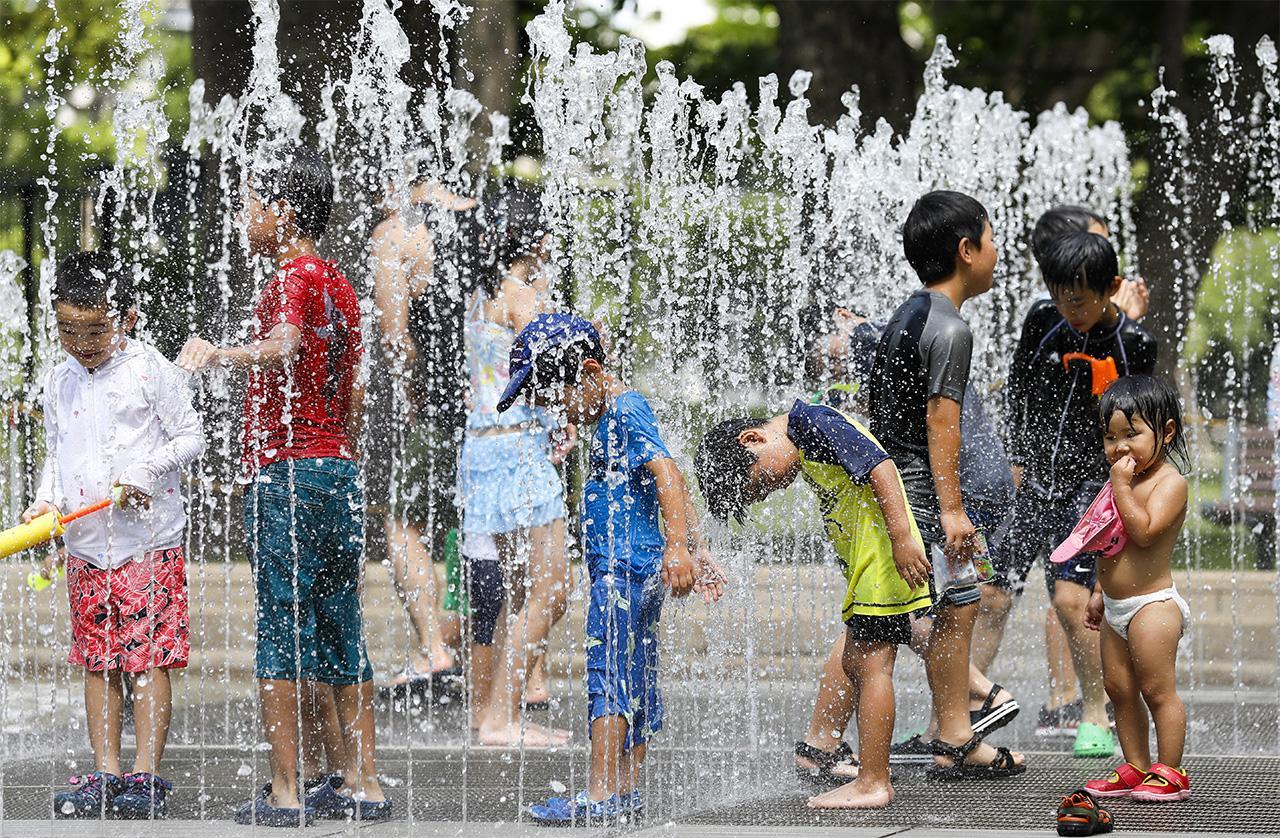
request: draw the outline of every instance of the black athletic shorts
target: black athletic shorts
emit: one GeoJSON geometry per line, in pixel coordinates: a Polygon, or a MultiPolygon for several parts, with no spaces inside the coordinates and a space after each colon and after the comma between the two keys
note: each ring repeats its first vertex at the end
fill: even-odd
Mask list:
{"type": "Polygon", "coordinates": [[[1044,491],[1035,485],[1025,483],[1016,496],[1011,510],[992,549],[992,559],[996,574],[991,583],[1017,594],[1022,594],[1031,567],[1038,558],[1043,560],[1047,587],[1051,597],[1057,581],[1067,581],[1091,589],[1095,581],[1095,554],[1082,554],[1064,563],[1056,564],[1049,561],[1049,554],[1068,537],[1101,488],[1101,484],[1087,483],[1062,498],[1046,497],[1044,491]]]}
{"type": "Polygon", "coordinates": [[[864,615],[854,614],[845,622],[853,638],[864,643],[885,643],[897,645],[909,645],[911,640],[911,614],[881,615],[864,615]]]}

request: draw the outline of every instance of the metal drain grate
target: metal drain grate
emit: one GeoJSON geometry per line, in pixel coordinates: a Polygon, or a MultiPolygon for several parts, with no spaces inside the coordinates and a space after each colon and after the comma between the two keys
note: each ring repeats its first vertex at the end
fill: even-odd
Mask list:
{"type": "MultiPolygon", "coordinates": [[[[723,751],[714,753],[666,749],[656,751],[648,777],[648,822],[729,826],[912,827],[1049,830],[1059,795],[1108,770],[1110,761],[1078,760],[1061,753],[1032,753],[1027,774],[999,782],[927,783],[921,769],[895,767],[897,797],[891,809],[871,812],[816,812],[805,807],[807,793],[791,778],[789,761],[723,751]],[[750,800],[725,806],[704,807],[727,777],[708,772],[690,776],[690,766],[710,760],[744,769],[754,779],[735,786],[737,796],[754,787],[750,800]]],[[[519,809],[552,793],[553,782],[578,787],[585,779],[586,751],[527,752],[523,770],[512,756],[490,751],[470,751],[464,764],[462,751],[448,748],[413,749],[412,782],[385,788],[402,820],[411,812],[414,820],[455,821],[508,822],[521,818],[519,809]],[[523,797],[516,787],[523,778],[523,797]]],[[[1109,804],[1120,830],[1180,831],[1280,834],[1280,811],[1271,802],[1280,797],[1280,758],[1238,757],[1198,757],[1189,759],[1194,797],[1186,803],[1161,806],[1118,801],[1109,804]]],[[[177,788],[170,800],[170,818],[224,821],[268,776],[265,761],[233,748],[179,747],[166,753],[167,772],[177,788]],[[252,764],[253,772],[241,777],[243,766],[252,764]]],[[[6,764],[3,773],[3,821],[49,819],[52,788],[60,788],[67,772],[48,758],[6,764]]],[[[407,751],[386,747],[379,754],[380,773],[404,781],[410,776],[407,751]]]]}
{"type": "MultiPolygon", "coordinates": [[[[734,806],[705,810],[678,818],[680,822],[710,825],[892,827],[919,826],[945,828],[1016,829],[1051,829],[1059,795],[1109,771],[1109,761],[1078,760],[1062,753],[1031,753],[1027,774],[1000,782],[926,783],[922,770],[895,769],[896,800],[890,809],[870,812],[816,812],[807,808],[805,791],[783,791],[734,806]]],[[[1280,758],[1201,757],[1188,759],[1193,791],[1193,799],[1181,804],[1157,805],[1122,800],[1105,803],[1116,818],[1117,830],[1223,832],[1280,835],[1280,811],[1271,803],[1280,792],[1280,758]]]]}

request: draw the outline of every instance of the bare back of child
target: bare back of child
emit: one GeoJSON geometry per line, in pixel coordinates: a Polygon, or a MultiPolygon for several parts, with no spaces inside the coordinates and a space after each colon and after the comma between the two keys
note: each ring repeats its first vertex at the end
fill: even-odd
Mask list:
{"type": "Polygon", "coordinates": [[[1098,561],[1099,578],[1086,615],[1086,625],[1100,631],[1105,688],[1116,709],[1116,730],[1126,762],[1106,780],[1093,781],[1086,787],[1098,796],[1127,796],[1150,802],[1187,799],[1190,785],[1182,764],[1186,727],[1186,710],[1176,690],[1176,650],[1190,617],[1189,608],[1172,583],[1171,560],[1187,512],[1188,482],[1171,459],[1186,455],[1176,391],[1166,381],[1145,375],[1121,379],[1104,395],[1101,406],[1106,456],[1111,465],[1110,488],[1124,533],[1111,556],[1098,561]],[[1158,759],[1152,762],[1148,712],[1156,724],[1158,759]]]}

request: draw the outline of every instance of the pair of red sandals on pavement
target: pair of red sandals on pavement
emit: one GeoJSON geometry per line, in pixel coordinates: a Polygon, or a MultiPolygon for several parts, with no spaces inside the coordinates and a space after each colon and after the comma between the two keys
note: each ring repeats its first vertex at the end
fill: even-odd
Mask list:
{"type": "Polygon", "coordinates": [[[1190,781],[1185,771],[1156,763],[1145,773],[1127,761],[1114,770],[1108,779],[1090,781],[1084,788],[1070,793],[1062,798],[1057,815],[1057,831],[1060,836],[1087,836],[1108,833],[1114,829],[1115,822],[1110,812],[1097,804],[1097,798],[1117,798],[1126,797],[1145,802],[1171,802],[1187,800],[1190,796],[1190,781]]]}

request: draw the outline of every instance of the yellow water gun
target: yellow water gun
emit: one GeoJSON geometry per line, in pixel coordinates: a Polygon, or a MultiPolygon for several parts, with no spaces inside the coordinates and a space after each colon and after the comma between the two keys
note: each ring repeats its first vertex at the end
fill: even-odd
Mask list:
{"type": "Polygon", "coordinates": [[[28,522],[11,528],[0,533],[0,558],[4,558],[46,542],[65,533],[67,524],[86,516],[100,511],[118,502],[119,490],[113,490],[112,495],[64,516],[55,511],[46,513],[28,522]]]}

